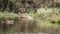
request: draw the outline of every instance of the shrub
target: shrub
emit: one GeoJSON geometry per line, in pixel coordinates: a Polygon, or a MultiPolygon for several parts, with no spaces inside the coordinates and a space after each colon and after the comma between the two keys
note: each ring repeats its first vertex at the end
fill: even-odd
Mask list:
{"type": "Polygon", "coordinates": [[[18,15],[13,13],[1,12],[0,13],[0,20],[6,19],[6,18],[10,19],[14,19],[14,18],[18,17],[18,15]]]}

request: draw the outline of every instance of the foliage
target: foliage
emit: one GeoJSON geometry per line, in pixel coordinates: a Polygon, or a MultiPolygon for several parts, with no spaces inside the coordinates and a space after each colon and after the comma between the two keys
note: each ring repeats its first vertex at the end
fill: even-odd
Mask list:
{"type": "Polygon", "coordinates": [[[9,18],[7,19],[13,19],[17,17],[19,15],[12,13],[4,12],[0,12],[0,20],[3,19],[9,18]]]}

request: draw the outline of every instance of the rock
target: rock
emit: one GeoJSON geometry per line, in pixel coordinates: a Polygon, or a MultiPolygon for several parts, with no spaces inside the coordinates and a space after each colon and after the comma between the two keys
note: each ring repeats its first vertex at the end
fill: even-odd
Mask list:
{"type": "Polygon", "coordinates": [[[8,25],[13,24],[14,24],[14,21],[12,20],[4,20],[6,21],[1,21],[1,23],[4,23],[8,25]]]}
{"type": "Polygon", "coordinates": [[[29,16],[21,16],[20,19],[23,20],[33,20],[33,17],[29,16]]]}
{"type": "Polygon", "coordinates": [[[14,24],[14,21],[12,20],[6,20],[6,24],[9,25],[10,24],[14,24]]]}

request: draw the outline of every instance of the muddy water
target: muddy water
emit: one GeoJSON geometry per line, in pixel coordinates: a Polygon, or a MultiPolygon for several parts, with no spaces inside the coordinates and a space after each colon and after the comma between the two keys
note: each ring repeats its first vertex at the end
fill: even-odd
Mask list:
{"type": "Polygon", "coordinates": [[[5,32],[3,33],[3,29],[1,28],[1,30],[0,31],[2,32],[0,34],[60,34],[60,30],[55,30],[53,27],[44,27],[44,28],[39,28],[39,27],[36,27],[36,24],[35,25],[31,22],[28,23],[28,21],[26,22],[26,21],[25,22],[24,21],[16,20],[14,25],[11,25],[11,29],[10,29],[10,26],[7,26],[7,28],[5,32]],[[30,33],[24,33],[24,32],[21,32],[21,30],[26,31],[30,33]],[[25,30],[25,26],[27,26],[26,30],[25,30]],[[37,32],[37,33],[33,33],[33,32],[37,32]],[[18,32],[21,32],[21,33],[18,33],[18,32]],[[26,24],[28,24],[26,25],[26,24]],[[40,31],[38,32],[38,31],[40,31]],[[32,24],[31,23],[32,23],[32,24]],[[28,25],[29,24],[29,25],[28,25]],[[1,30],[2,30],[2,31],[1,30]],[[30,32],[29,31],[30,31],[30,32]]]}
{"type": "Polygon", "coordinates": [[[3,29],[2,32],[0,34],[60,34],[60,31],[58,30],[56,30],[50,27],[46,28],[44,28],[40,29],[40,32],[32,33],[34,32],[23,33],[25,32],[17,33],[20,32],[19,26],[18,28],[17,25],[15,29],[14,27],[11,29],[10,30],[8,26],[8,30],[5,30],[10,32],[7,32],[3,33],[3,29]],[[16,28],[17,28],[17,29],[16,30],[16,28]]]}
{"type": "Polygon", "coordinates": [[[22,32],[20,33],[17,32],[13,33],[0,33],[3,34],[60,34],[60,33],[42,33],[44,32],[32,33],[33,32],[27,33],[22,32]]]}

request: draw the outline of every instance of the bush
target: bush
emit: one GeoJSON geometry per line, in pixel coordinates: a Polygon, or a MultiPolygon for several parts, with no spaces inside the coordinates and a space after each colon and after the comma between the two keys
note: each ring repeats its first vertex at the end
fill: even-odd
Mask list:
{"type": "Polygon", "coordinates": [[[13,13],[4,12],[0,12],[0,20],[6,19],[6,18],[10,19],[14,19],[14,18],[18,17],[18,15],[13,13]]]}

